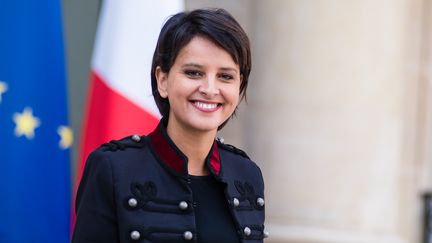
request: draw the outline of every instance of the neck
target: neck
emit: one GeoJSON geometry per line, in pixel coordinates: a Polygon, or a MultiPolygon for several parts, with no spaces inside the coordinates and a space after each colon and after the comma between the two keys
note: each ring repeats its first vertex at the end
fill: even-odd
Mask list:
{"type": "Polygon", "coordinates": [[[167,127],[167,132],[171,139],[181,151],[185,154],[188,159],[188,170],[189,174],[198,176],[210,174],[205,165],[205,160],[214,142],[214,140],[217,131],[199,131],[182,128],[177,127],[172,125],[169,121],[167,127]]]}

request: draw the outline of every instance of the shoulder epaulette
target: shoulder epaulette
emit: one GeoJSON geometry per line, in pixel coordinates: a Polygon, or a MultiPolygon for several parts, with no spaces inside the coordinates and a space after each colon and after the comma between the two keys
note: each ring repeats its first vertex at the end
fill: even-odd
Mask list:
{"type": "Polygon", "coordinates": [[[132,135],[119,140],[111,140],[110,142],[102,144],[101,147],[104,151],[112,151],[123,150],[127,148],[141,148],[145,147],[146,143],[145,140],[145,136],[141,136],[137,134],[132,135]]]}
{"type": "Polygon", "coordinates": [[[240,155],[245,158],[250,159],[248,155],[242,150],[230,144],[225,144],[222,138],[217,138],[216,140],[218,143],[219,147],[234,153],[240,155]]]}

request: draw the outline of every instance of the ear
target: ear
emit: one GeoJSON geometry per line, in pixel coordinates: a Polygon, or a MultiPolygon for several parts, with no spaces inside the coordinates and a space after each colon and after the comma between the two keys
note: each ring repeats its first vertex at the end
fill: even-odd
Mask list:
{"type": "Polygon", "coordinates": [[[157,81],[157,85],[158,91],[161,97],[163,98],[167,98],[168,96],[167,88],[168,84],[168,73],[163,72],[159,65],[158,67],[157,65],[155,72],[155,74],[157,81]]]}

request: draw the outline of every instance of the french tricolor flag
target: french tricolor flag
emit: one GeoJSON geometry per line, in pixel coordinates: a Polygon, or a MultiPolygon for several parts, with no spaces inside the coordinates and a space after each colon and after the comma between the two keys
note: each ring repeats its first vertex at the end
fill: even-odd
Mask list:
{"type": "Polygon", "coordinates": [[[151,88],[150,73],[152,57],[160,30],[168,17],[183,10],[184,5],[182,0],[160,0],[156,1],[144,0],[129,0],[125,1],[113,0],[105,0],[101,11],[95,44],[91,70],[91,76],[86,115],[84,119],[79,165],[78,164],[76,185],[79,183],[86,159],[90,152],[106,142],[136,133],[145,135],[154,129],[159,120],[160,116],[153,99],[151,88]]]}

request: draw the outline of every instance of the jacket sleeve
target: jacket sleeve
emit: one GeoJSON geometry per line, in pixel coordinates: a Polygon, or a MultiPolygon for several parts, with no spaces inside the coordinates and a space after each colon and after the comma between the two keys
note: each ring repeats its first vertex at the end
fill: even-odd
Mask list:
{"type": "Polygon", "coordinates": [[[75,208],[76,212],[76,221],[72,239],[72,243],[115,243],[119,242],[115,203],[114,196],[114,190],[112,166],[107,156],[103,156],[103,152],[96,151],[91,154],[87,160],[81,181],[78,189],[75,208]]]}

